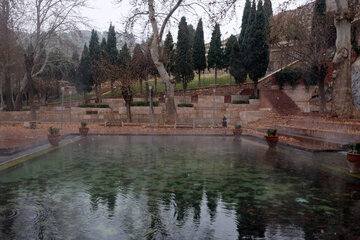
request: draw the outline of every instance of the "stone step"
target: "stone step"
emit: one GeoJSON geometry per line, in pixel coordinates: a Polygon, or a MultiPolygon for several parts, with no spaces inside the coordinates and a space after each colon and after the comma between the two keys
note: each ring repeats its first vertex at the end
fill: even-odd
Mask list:
{"type": "Polygon", "coordinates": [[[358,133],[348,133],[335,131],[339,129],[337,128],[332,128],[331,130],[327,129],[328,130],[322,129],[312,129],[304,127],[301,124],[301,127],[287,126],[278,125],[276,128],[277,129],[279,133],[289,134],[293,134],[303,136],[315,137],[321,139],[339,143],[344,144],[349,144],[357,142],[360,142],[360,134],[358,133]]]}
{"type": "MultiPolygon", "coordinates": [[[[295,134],[288,134],[279,132],[279,142],[282,144],[309,151],[340,151],[347,147],[347,145],[342,143],[330,141],[315,137],[304,136],[295,134]]],[[[245,134],[246,134],[263,138],[266,134],[267,129],[258,128],[254,129],[245,129],[245,134]]]]}
{"type": "Polygon", "coordinates": [[[287,121],[287,124],[290,125],[306,127],[310,128],[327,129],[335,129],[349,131],[359,131],[360,133],[360,123],[355,121],[353,122],[346,122],[326,121],[325,119],[315,118],[302,118],[298,119],[294,118],[296,119],[291,119],[287,121]]]}

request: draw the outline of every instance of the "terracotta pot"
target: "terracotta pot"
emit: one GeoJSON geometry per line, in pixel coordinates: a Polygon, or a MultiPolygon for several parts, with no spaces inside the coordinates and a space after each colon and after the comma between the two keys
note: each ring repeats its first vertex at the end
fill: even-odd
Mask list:
{"type": "Polygon", "coordinates": [[[277,136],[265,136],[265,138],[270,148],[271,147],[276,147],[277,143],[279,139],[279,137],[277,136]]]}
{"type": "Polygon", "coordinates": [[[80,136],[87,136],[89,129],[90,128],[84,127],[80,127],[79,130],[80,136]]]}
{"type": "Polygon", "coordinates": [[[35,121],[31,121],[30,124],[30,129],[36,129],[37,126],[37,122],[35,121]]]}
{"type": "Polygon", "coordinates": [[[233,132],[234,136],[238,136],[242,135],[242,129],[234,129],[233,132]]]}
{"type": "Polygon", "coordinates": [[[48,135],[48,139],[51,145],[54,146],[58,146],[61,139],[61,135],[57,134],[57,135],[52,134],[54,135],[48,135]]]}
{"type": "Polygon", "coordinates": [[[358,154],[355,152],[348,152],[347,155],[347,162],[350,168],[350,172],[353,173],[360,173],[360,154],[358,154]]]}

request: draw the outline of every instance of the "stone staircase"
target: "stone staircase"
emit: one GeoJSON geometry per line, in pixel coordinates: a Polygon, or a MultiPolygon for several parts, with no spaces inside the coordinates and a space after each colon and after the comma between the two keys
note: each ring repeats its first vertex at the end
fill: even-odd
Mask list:
{"type": "Polygon", "coordinates": [[[274,124],[269,124],[259,123],[258,125],[262,127],[251,126],[247,129],[248,134],[260,137],[264,136],[267,129],[263,127],[276,128],[280,137],[280,141],[281,143],[295,147],[312,151],[339,151],[349,149],[349,145],[360,142],[360,123],[355,121],[347,122],[343,122],[313,117],[289,117],[282,120],[284,121],[272,121],[274,124]]]}
{"type": "Polygon", "coordinates": [[[295,115],[299,113],[300,109],[293,101],[284,91],[280,90],[262,90],[261,93],[260,98],[263,98],[262,101],[267,107],[271,107],[273,111],[281,115],[295,115]]]}

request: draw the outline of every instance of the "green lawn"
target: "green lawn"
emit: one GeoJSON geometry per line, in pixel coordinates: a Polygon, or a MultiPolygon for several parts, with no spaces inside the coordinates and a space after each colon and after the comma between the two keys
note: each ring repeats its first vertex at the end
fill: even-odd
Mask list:
{"type": "MultiPolygon", "coordinates": [[[[214,84],[214,80],[215,76],[214,74],[202,74],[201,77],[201,87],[207,87],[213,84],[214,84]]],[[[226,85],[230,83],[230,75],[221,73],[218,76],[217,81],[217,85],[226,85]]],[[[198,75],[195,75],[194,80],[189,83],[188,85],[188,89],[193,89],[198,88],[198,75]]],[[[165,85],[163,84],[161,79],[158,79],[157,88],[157,92],[165,92],[165,85]]],[[[140,84],[136,83],[134,87],[134,92],[135,94],[140,92],[140,84]]],[[[118,97],[121,96],[121,89],[118,89],[114,90],[114,96],[118,97]]],[[[182,85],[181,83],[177,83],[175,87],[175,90],[182,90],[182,85]]],[[[149,83],[153,88],[154,90],[155,86],[155,82],[153,81],[149,83]]],[[[103,97],[110,97],[111,95],[110,93],[106,93],[103,97]]],[[[145,85],[143,82],[143,92],[145,92],[145,85]]],[[[234,83],[234,78],[232,78],[231,83],[234,83]]]]}
{"type": "MultiPolygon", "coordinates": [[[[83,94],[72,94],[71,99],[73,101],[83,100],[84,98],[83,94]]],[[[56,103],[61,103],[61,96],[60,98],[49,101],[49,103],[58,104],[56,103]]],[[[70,96],[64,96],[64,102],[70,102],[70,96]]],[[[89,94],[88,92],[88,97],[89,99],[93,97],[95,94],[94,92],[90,92],[89,94]]]]}

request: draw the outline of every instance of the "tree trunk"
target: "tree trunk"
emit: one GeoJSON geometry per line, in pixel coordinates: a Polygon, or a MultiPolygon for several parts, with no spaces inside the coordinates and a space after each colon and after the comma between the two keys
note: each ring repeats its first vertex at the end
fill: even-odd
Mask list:
{"type": "Polygon", "coordinates": [[[156,75],[154,76],[155,80],[154,78],[155,83],[155,87],[154,91],[156,94],[157,90],[157,76],[156,75]]]}
{"type": "Polygon", "coordinates": [[[161,49],[159,45],[162,40],[162,36],[167,22],[182,2],[182,0],[178,0],[175,6],[171,9],[169,13],[166,17],[162,25],[160,32],[159,33],[158,24],[156,18],[155,8],[154,4],[154,0],[148,0],[149,14],[149,18],[153,31],[153,36],[152,41],[150,47],[151,56],[160,76],[165,84],[166,92],[166,117],[165,121],[168,123],[175,123],[177,116],[174,98],[174,82],[170,78],[168,72],[167,72],[163,62],[160,61],[160,51],[161,49]]]}
{"type": "Polygon", "coordinates": [[[186,94],[187,84],[183,82],[183,103],[186,103],[186,94]]]}
{"type": "Polygon", "coordinates": [[[320,109],[319,109],[321,113],[327,112],[326,103],[325,91],[324,80],[323,78],[318,78],[318,86],[320,101],[320,109]]]}
{"type": "Polygon", "coordinates": [[[259,97],[258,90],[258,80],[254,80],[254,93],[256,97],[259,97]]]}
{"type": "Polygon", "coordinates": [[[34,65],[34,55],[32,54],[25,54],[25,65],[27,81],[29,86],[29,92],[28,90],[29,96],[29,102],[31,113],[31,121],[35,122],[37,119],[35,106],[34,97],[34,92],[33,81],[31,72],[34,65]]]}
{"type": "Polygon", "coordinates": [[[131,101],[127,100],[126,101],[126,108],[127,116],[127,120],[130,124],[132,122],[131,109],[131,101]]]}
{"type": "Polygon", "coordinates": [[[14,110],[14,106],[12,94],[11,86],[10,69],[7,63],[6,66],[4,68],[4,79],[5,91],[6,99],[5,101],[6,107],[8,111],[12,111],[14,110]]]}
{"type": "MultiPolygon", "coordinates": [[[[143,81],[144,80],[140,79],[140,94],[143,94],[143,81]]],[[[147,80],[145,84],[148,85],[147,80]]],[[[147,89],[146,90],[147,92],[147,89]]]]}
{"type": "Polygon", "coordinates": [[[198,87],[201,87],[201,70],[199,70],[198,73],[198,87]]]}
{"type": "Polygon", "coordinates": [[[215,74],[214,83],[216,86],[217,80],[217,67],[215,67],[215,74]]]}
{"type": "Polygon", "coordinates": [[[102,103],[102,97],[101,86],[101,82],[99,85],[99,90],[98,103],[102,103]]]}
{"type": "Polygon", "coordinates": [[[115,81],[111,80],[111,94],[112,98],[114,95],[114,91],[113,86],[114,86],[114,82],[115,81]]]}
{"type": "Polygon", "coordinates": [[[337,33],[336,46],[336,52],[333,61],[335,70],[333,75],[334,79],[333,95],[332,110],[332,115],[335,116],[345,118],[349,118],[353,116],[354,105],[353,100],[351,88],[351,65],[350,61],[351,55],[351,21],[348,17],[348,1],[344,0],[336,0],[337,10],[335,18],[335,24],[337,33]]]}

